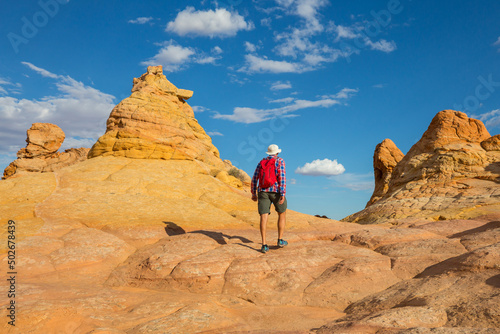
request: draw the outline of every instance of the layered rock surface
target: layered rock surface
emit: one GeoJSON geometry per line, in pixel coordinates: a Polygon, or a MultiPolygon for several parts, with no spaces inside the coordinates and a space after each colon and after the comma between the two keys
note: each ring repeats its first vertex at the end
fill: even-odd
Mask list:
{"type": "MultiPolygon", "coordinates": [[[[328,220],[289,211],[286,238],[291,244],[282,250],[272,245],[269,253],[261,255],[256,206],[245,193],[229,186],[201,170],[188,165],[193,162],[100,157],[52,173],[30,174],[0,182],[2,216],[16,221],[17,236],[19,281],[16,301],[20,310],[17,326],[25,333],[86,333],[100,330],[113,333],[224,332],[256,331],[266,333],[285,331],[304,333],[324,325],[322,332],[337,332],[336,328],[368,326],[371,331],[419,326],[430,327],[493,328],[498,325],[496,319],[499,267],[500,215],[471,220],[430,222],[424,221],[392,227],[383,224],[369,226],[328,220]],[[195,185],[203,184],[205,188],[194,192],[195,185]]],[[[274,224],[270,224],[269,240],[277,236],[274,224]]],[[[3,254],[0,262],[5,268],[8,258],[3,254]]],[[[9,328],[4,322],[1,328],[7,332],[9,328]]],[[[1,317],[7,311],[2,303],[1,317]]]]}
{"type": "MultiPolygon", "coordinates": [[[[15,221],[16,261],[16,328],[1,321],[0,331],[7,333],[293,333],[394,333],[398,331],[480,333],[494,330],[499,327],[498,321],[500,214],[458,220],[403,219],[376,225],[364,225],[319,218],[288,210],[285,237],[291,244],[281,250],[270,242],[271,250],[266,254],[260,253],[259,216],[243,181],[245,177],[227,161],[220,160],[202,135],[196,154],[179,160],[173,155],[162,156],[148,155],[126,156],[158,141],[143,138],[144,128],[134,137],[114,137],[108,131],[93,148],[106,147],[107,140],[118,144],[117,149],[104,150],[90,159],[46,173],[24,173],[0,182],[0,239],[8,239],[7,220],[15,221]]],[[[189,92],[176,90],[164,81],[155,68],[135,81],[134,94],[169,96],[180,103],[189,97],[189,92]]],[[[380,159],[385,181],[396,159],[380,159]]],[[[0,267],[7,268],[9,259],[6,247],[1,246],[0,267]]],[[[0,317],[7,319],[9,299],[0,300],[0,317]]],[[[275,224],[269,222],[268,241],[278,239],[275,224]]],[[[0,287],[4,292],[10,288],[9,282],[2,280],[0,287]]],[[[390,186],[374,206],[390,195],[390,186]]],[[[153,103],[143,105],[152,117],[153,103]]],[[[270,221],[278,217],[273,210],[270,221]]]]}
{"type": "Polygon", "coordinates": [[[51,172],[62,168],[86,160],[89,148],[74,148],[68,149],[63,152],[57,152],[65,139],[65,135],[61,128],[56,125],[48,123],[34,123],[31,128],[27,130],[27,146],[19,150],[17,154],[18,159],[12,162],[4,171],[3,179],[5,179],[24,172],[51,172]]]}
{"type": "Polygon", "coordinates": [[[217,148],[212,144],[211,139],[195,119],[193,110],[185,101],[193,95],[192,91],[179,89],[169,82],[163,74],[161,66],[149,66],[146,74],[134,79],[132,91],[132,95],[122,101],[113,109],[107,122],[106,132],[92,148],[89,154],[90,158],[101,156],[113,156],[146,159],[198,160],[218,168],[223,167],[217,148]]]}
{"type": "MultiPolygon", "coordinates": [[[[469,251],[464,253],[459,247],[446,247],[449,258],[427,267],[411,279],[400,281],[385,290],[353,303],[345,309],[346,315],[321,328],[317,333],[378,333],[382,330],[392,333],[497,333],[500,327],[500,297],[498,293],[500,286],[500,242],[498,242],[499,222],[495,221],[484,225],[477,229],[470,229],[447,238],[448,242],[457,241],[464,242],[467,238],[488,239],[492,233],[496,235],[495,240],[487,245],[476,245],[469,251]]],[[[422,264],[421,260],[412,252],[412,262],[422,264]]],[[[398,261],[406,251],[401,254],[394,253],[390,256],[398,261]]],[[[439,255],[439,248],[434,250],[439,255]]],[[[425,247],[424,243],[420,241],[420,245],[425,247]]],[[[441,246],[441,250],[446,250],[441,246]]]]}
{"type": "MultiPolygon", "coordinates": [[[[491,137],[481,121],[469,118],[463,113],[451,110],[444,110],[437,114],[422,137],[396,165],[388,163],[394,169],[389,173],[381,173],[378,161],[388,161],[385,157],[388,150],[382,151],[378,145],[374,158],[374,165],[376,180],[376,186],[372,198],[365,209],[343,219],[348,222],[373,223],[385,222],[389,219],[416,218],[435,219],[472,218],[500,210],[500,152],[498,148],[498,136],[491,137]],[[383,178],[376,177],[382,174],[383,178]]],[[[387,146],[384,141],[380,147],[387,146]]],[[[398,149],[393,147],[392,151],[398,149]]]]}

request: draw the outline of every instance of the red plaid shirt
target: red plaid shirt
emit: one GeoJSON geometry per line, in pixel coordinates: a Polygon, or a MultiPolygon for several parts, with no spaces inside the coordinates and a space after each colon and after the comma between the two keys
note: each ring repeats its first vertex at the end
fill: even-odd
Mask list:
{"type": "MultiPolygon", "coordinates": [[[[260,161],[256,168],[254,174],[252,178],[251,187],[251,193],[256,195],[256,190],[260,191],[269,192],[275,192],[280,194],[284,197],[286,193],[286,177],[285,162],[281,157],[276,157],[276,161],[275,166],[277,174],[276,176],[277,182],[269,188],[265,188],[257,187],[261,166],[260,161]]],[[[267,160],[275,158],[274,156],[267,156],[267,160]]]]}

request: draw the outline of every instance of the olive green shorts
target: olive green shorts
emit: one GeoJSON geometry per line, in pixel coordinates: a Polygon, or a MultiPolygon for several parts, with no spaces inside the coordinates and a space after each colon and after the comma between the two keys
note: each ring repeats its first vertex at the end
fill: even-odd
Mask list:
{"type": "Polygon", "coordinates": [[[279,204],[280,197],[281,197],[279,193],[273,192],[258,192],[258,211],[260,215],[265,214],[270,214],[271,203],[273,203],[277,212],[282,213],[286,211],[287,207],[287,201],[286,196],[283,204],[279,204]]]}

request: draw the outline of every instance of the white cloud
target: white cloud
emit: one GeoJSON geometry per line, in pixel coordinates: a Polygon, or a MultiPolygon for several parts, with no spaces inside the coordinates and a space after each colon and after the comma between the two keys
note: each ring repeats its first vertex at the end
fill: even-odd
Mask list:
{"type": "Polygon", "coordinates": [[[279,5],[290,14],[296,15],[302,18],[306,21],[309,26],[314,26],[319,27],[320,25],[318,18],[320,9],[328,4],[328,0],[275,0],[279,5]]]}
{"type": "Polygon", "coordinates": [[[271,103],[290,103],[294,101],[295,99],[291,97],[287,97],[287,98],[278,99],[269,101],[271,103]]]}
{"type": "Polygon", "coordinates": [[[212,132],[208,132],[206,133],[210,136],[224,136],[223,134],[217,131],[213,131],[212,132]]]}
{"type": "Polygon", "coordinates": [[[333,25],[332,29],[337,35],[336,39],[334,40],[338,41],[341,39],[354,39],[358,37],[359,37],[359,33],[355,31],[356,30],[352,27],[347,27],[340,25],[333,25]]]}
{"type": "Polygon", "coordinates": [[[208,108],[201,106],[192,106],[193,111],[196,112],[203,112],[209,110],[208,108]]]}
{"type": "MultiPolygon", "coordinates": [[[[321,9],[329,4],[327,0],[277,0],[278,8],[287,14],[299,17],[299,22],[286,30],[275,34],[276,45],[273,52],[282,57],[291,57],[296,62],[288,64],[294,64],[294,70],[286,72],[300,73],[317,69],[324,63],[335,62],[346,52],[325,43],[325,29],[320,21],[322,17],[321,9]]],[[[257,59],[247,60],[247,64],[254,64],[257,59]]],[[[263,68],[254,72],[267,72],[263,68]]],[[[248,66],[250,72],[255,68],[248,66]]]]}
{"type": "Polygon", "coordinates": [[[223,50],[218,46],[214,46],[216,47],[213,47],[211,51],[213,52],[211,53],[218,55],[223,53],[223,50]]]}
{"type": "Polygon", "coordinates": [[[0,77],[0,95],[6,95],[10,93],[17,94],[21,93],[20,92],[20,88],[23,86],[19,83],[14,83],[12,82],[8,79],[0,77]]]}
{"type": "Polygon", "coordinates": [[[244,45],[245,45],[245,50],[248,52],[256,52],[257,48],[257,46],[247,41],[246,41],[244,45]]]}
{"type": "Polygon", "coordinates": [[[484,122],[485,126],[491,128],[495,128],[500,127],[500,109],[496,109],[489,112],[478,115],[472,115],[469,117],[478,119],[484,122]]]}
{"type": "Polygon", "coordinates": [[[285,61],[281,61],[271,60],[248,54],[245,56],[246,64],[240,71],[251,73],[258,72],[263,73],[267,72],[274,73],[301,73],[306,71],[310,69],[299,63],[293,63],[285,61]]]}
{"type": "Polygon", "coordinates": [[[325,62],[333,62],[337,60],[341,53],[333,52],[332,51],[331,56],[327,57],[323,55],[317,54],[305,54],[304,58],[304,62],[305,62],[312,66],[316,67],[321,64],[325,62]]]}
{"type": "Polygon", "coordinates": [[[145,24],[153,20],[153,17],[138,17],[138,18],[131,20],[128,21],[128,23],[135,24],[145,24]]]}
{"type": "Polygon", "coordinates": [[[376,50],[384,52],[389,53],[397,49],[396,43],[393,41],[387,41],[384,39],[382,39],[376,42],[372,42],[369,38],[365,38],[365,44],[371,48],[371,50],[376,50]]]}
{"type": "Polygon", "coordinates": [[[167,24],[166,31],[173,32],[181,36],[189,35],[215,37],[226,37],[235,36],[239,30],[249,30],[253,29],[253,25],[251,22],[247,23],[244,18],[236,12],[230,12],[223,8],[219,8],[215,10],[197,11],[192,7],[187,7],[186,9],[178,13],[177,17],[172,21],[167,24]]]}
{"type": "Polygon", "coordinates": [[[218,59],[221,59],[216,57],[210,56],[205,56],[207,57],[198,58],[198,59],[194,61],[199,64],[215,64],[218,59]]]}
{"type": "Polygon", "coordinates": [[[231,83],[240,85],[241,86],[251,81],[250,80],[248,77],[242,77],[234,73],[227,73],[228,76],[231,83]]]}
{"type": "MultiPolygon", "coordinates": [[[[337,25],[332,22],[328,23],[326,30],[322,22],[324,18],[323,9],[330,4],[328,0],[274,0],[278,6],[259,9],[268,14],[272,12],[278,20],[281,15],[274,13],[278,11],[284,14],[298,17],[298,22],[291,24],[283,31],[275,31],[274,38],[276,43],[273,52],[281,58],[272,60],[256,54],[257,50],[250,45],[246,45],[248,54],[245,58],[245,65],[239,70],[249,73],[300,73],[320,69],[324,64],[335,62],[344,57],[349,62],[349,57],[354,54],[359,54],[362,49],[373,50],[389,53],[397,49],[397,44],[393,41],[383,39],[377,40],[367,36],[373,36],[373,32],[364,32],[372,27],[365,20],[356,22],[349,26],[337,25]]],[[[260,22],[267,25],[270,21],[266,20],[260,22]]]]}
{"type": "Polygon", "coordinates": [[[299,110],[310,108],[327,108],[339,103],[338,101],[327,98],[315,101],[303,100],[286,100],[292,102],[294,102],[279,108],[264,109],[260,109],[245,107],[238,107],[234,108],[233,113],[228,115],[216,113],[212,118],[230,120],[239,123],[244,123],[248,124],[253,123],[257,123],[279,117],[295,117],[299,115],[289,114],[299,110]]]}
{"type": "Polygon", "coordinates": [[[27,66],[31,69],[44,77],[46,77],[56,79],[57,79],[63,76],[61,76],[54,74],[44,69],[38,67],[28,62],[20,62],[23,64],[27,66]]]}
{"type": "Polygon", "coordinates": [[[278,90],[291,89],[292,87],[290,81],[283,82],[279,81],[277,81],[273,83],[270,89],[273,90],[278,90]]]}
{"type": "Polygon", "coordinates": [[[261,21],[260,21],[262,26],[267,26],[265,27],[271,28],[271,24],[272,20],[271,18],[263,18],[265,19],[261,19],[261,21]]]}
{"type": "Polygon", "coordinates": [[[218,46],[216,46],[211,49],[211,52],[212,56],[204,55],[205,54],[198,55],[194,61],[197,63],[202,64],[216,64],[217,60],[222,59],[222,56],[220,56],[223,52],[223,50],[218,46]]]}
{"type": "Polygon", "coordinates": [[[326,159],[320,160],[318,159],[311,162],[312,163],[306,163],[303,167],[298,167],[295,171],[296,173],[304,175],[317,176],[330,176],[339,175],[345,172],[345,169],[343,165],[338,163],[336,159],[332,161],[333,160],[326,159]]]}
{"type": "Polygon", "coordinates": [[[357,93],[359,92],[359,89],[346,88],[342,88],[338,93],[331,95],[325,95],[324,98],[344,99],[348,99],[352,97],[357,93]]]}
{"type": "Polygon", "coordinates": [[[275,49],[278,54],[282,56],[289,56],[294,58],[311,54],[317,57],[308,56],[309,63],[317,65],[321,55],[325,60],[332,58],[328,54],[332,51],[323,43],[312,41],[313,36],[317,35],[323,32],[324,28],[320,23],[320,15],[319,10],[329,3],[325,0],[302,0],[286,1],[278,0],[278,2],[288,14],[297,15],[302,19],[302,24],[296,26],[288,31],[276,35],[276,41],[279,42],[275,49]]]}
{"type": "Polygon", "coordinates": [[[8,80],[4,78],[0,77],[0,85],[8,85],[12,83],[8,80]]]}
{"type": "Polygon", "coordinates": [[[26,131],[34,122],[46,122],[55,124],[61,127],[65,133],[67,140],[71,142],[72,138],[76,137],[80,140],[94,141],[105,132],[106,121],[114,105],[114,96],[102,92],[75,80],[69,76],[57,75],[29,63],[22,63],[46,78],[56,80],[55,85],[59,93],[57,96],[47,96],[38,100],[18,99],[11,96],[0,97],[0,154],[14,150],[24,146],[26,135],[26,131]]]}
{"type": "Polygon", "coordinates": [[[365,46],[372,50],[382,51],[388,53],[392,52],[397,49],[397,44],[393,41],[388,41],[384,39],[381,39],[377,41],[372,41],[365,32],[367,25],[359,23],[355,23],[349,27],[344,26],[340,25],[336,25],[332,22],[328,30],[333,32],[336,34],[335,43],[343,39],[351,40],[354,39],[358,39],[357,43],[353,43],[357,46],[352,46],[354,49],[365,46]]]}
{"type": "Polygon", "coordinates": [[[168,72],[173,72],[182,70],[187,67],[190,63],[207,64],[216,64],[216,61],[222,58],[216,55],[223,51],[218,47],[214,47],[211,52],[217,56],[210,56],[196,50],[196,49],[189,47],[184,47],[177,44],[173,39],[159,44],[162,47],[156,55],[147,60],[140,63],[141,65],[150,66],[162,65],[164,70],[168,72]]]}
{"type": "Polygon", "coordinates": [[[321,31],[322,30],[315,30],[308,27],[303,27],[299,28],[295,28],[290,32],[286,32],[276,35],[276,41],[280,43],[275,47],[275,51],[282,56],[286,56],[296,58],[303,54],[307,54],[311,52],[317,52],[320,44],[312,42],[311,39],[312,36],[321,31]]]}
{"type": "Polygon", "coordinates": [[[499,46],[498,52],[500,52],[500,37],[498,37],[497,41],[494,43],[492,44],[495,46],[499,46]]]}
{"type": "Polygon", "coordinates": [[[272,118],[272,112],[267,112],[269,111],[245,107],[237,107],[233,109],[233,114],[227,115],[217,113],[212,117],[218,119],[223,119],[233,121],[239,123],[244,123],[249,124],[254,123],[258,123],[272,118]]]}
{"type": "Polygon", "coordinates": [[[290,113],[309,108],[327,108],[337,104],[341,104],[340,100],[347,100],[354,96],[358,91],[358,89],[344,88],[336,94],[322,96],[321,99],[314,101],[296,99],[292,97],[283,98],[269,101],[269,103],[284,103],[284,106],[277,108],[261,109],[246,107],[235,107],[232,114],[224,114],[216,113],[212,118],[229,120],[234,122],[250,124],[251,123],[257,123],[280,117],[297,117],[298,115],[290,113]]]}
{"type": "Polygon", "coordinates": [[[184,64],[190,62],[192,57],[195,53],[194,49],[187,47],[183,47],[179,45],[175,45],[173,41],[169,41],[157,54],[148,60],[141,62],[141,65],[150,66],[162,65],[165,71],[172,72],[180,70],[184,64]]]}

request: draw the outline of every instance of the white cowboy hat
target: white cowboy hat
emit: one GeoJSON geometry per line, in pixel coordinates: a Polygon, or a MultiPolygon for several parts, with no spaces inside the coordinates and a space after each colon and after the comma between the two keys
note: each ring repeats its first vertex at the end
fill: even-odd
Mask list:
{"type": "Polygon", "coordinates": [[[273,144],[271,144],[268,148],[268,149],[266,153],[269,155],[275,155],[281,152],[282,151],[277,145],[273,144]]]}

